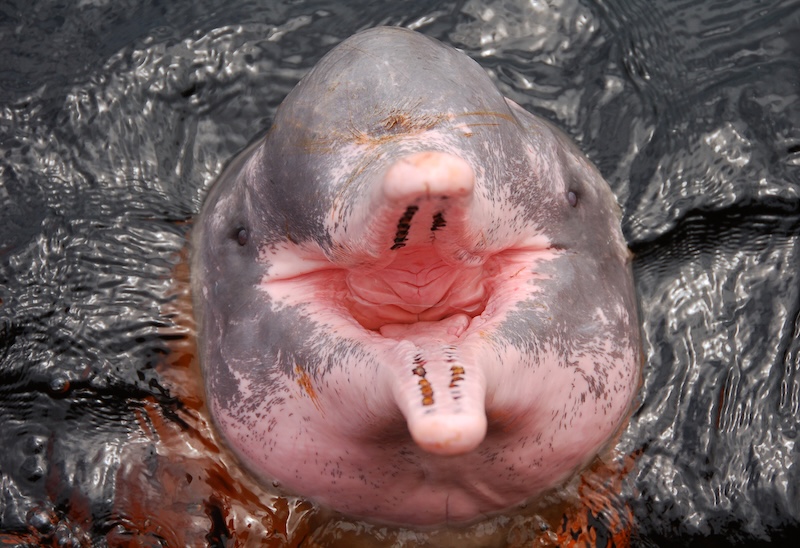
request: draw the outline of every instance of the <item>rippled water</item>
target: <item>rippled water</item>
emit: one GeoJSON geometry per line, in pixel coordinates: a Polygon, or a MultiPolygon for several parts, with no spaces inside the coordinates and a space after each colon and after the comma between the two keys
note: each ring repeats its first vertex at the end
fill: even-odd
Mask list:
{"type": "Polygon", "coordinates": [[[626,1],[308,2],[142,2],[83,0],[73,5],[44,1],[0,3],[0,541],[5,544],[142,545],[353,545],[449,544],[548,545],[579,539],[642,546],[720,545],[777,541],[800,533],[800,484],[797,442],[800,406],[800,1],[626,1]],[[187,297],[186,238],[205,191],[232,155],[267,129],[276,106],[305,72],[332,46],[358,30],[382,24],[408,26],[464,49],[487,69],[507,96],[563,127],[599,166],[623,205],[625,234],[634,252],[645,339],[644,384],[629,426],[611,454],[562,493],[520,515],[497,518],[463,532],[417,532],[387,529],[330,517],[301,500],[281,498],[249,482],[219,445],[206,420],[193,352],[193,325],[187,297]]]}

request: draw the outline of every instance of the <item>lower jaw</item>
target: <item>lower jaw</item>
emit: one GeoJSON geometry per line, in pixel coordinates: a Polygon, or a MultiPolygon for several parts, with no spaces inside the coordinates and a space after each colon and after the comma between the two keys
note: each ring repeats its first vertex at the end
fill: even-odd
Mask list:
{"type": "Polygon", "coordinates": [[[379,489],[383,500],[369,500],[368,496],[344,502],[341,497],[331,501],[321,501],[352,518],[385,525],[416,529],[464,528],[501,513],[507,517],[521,507],[529,497],[525,494],[513,492],[503,493],[489,483],[493,480],[481,478],[467,470],[468,465],[446,458],[435,466],[444,478],[433,476],[420,480],[417,488],[410,482],[398,490],[387,487],[379,489]],[[461,472],[463,468],[465,472],[464,477],[460,479],[449,477],[461,472]]]}

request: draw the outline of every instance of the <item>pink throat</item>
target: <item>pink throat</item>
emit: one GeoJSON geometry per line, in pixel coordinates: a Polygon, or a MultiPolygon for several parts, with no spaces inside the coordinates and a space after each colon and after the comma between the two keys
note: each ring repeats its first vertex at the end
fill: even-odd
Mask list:
{"type": "Polygon", "coordinates": [[[498,261],[489,260],[486,264],[470,267],[449,265],[437,255],[430,245],[420,249],[408,248],[398,250],[394,260],[386,267],[378,271],[349,270],[345,276],[348,293],[345,304],[355,320],[366,329],[377,330],[388,324],[411,324],[419,322],[434,322],[456,315],[465,315],[470,318],[480,315],[486,307],[498,268],[498,261]]]}

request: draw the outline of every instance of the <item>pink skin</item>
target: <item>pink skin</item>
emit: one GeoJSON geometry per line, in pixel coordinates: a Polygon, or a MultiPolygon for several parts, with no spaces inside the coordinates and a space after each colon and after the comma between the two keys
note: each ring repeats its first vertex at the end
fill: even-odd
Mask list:
{"type": "MultiPolygon", "coordinates": [[[[324,330],[343,339],[362,341],[369,354],[356,360],[340,360],[320,381],[299,373],[296,384],[285,385],[278,399],[260,402],[249,416],[273,417],[270,421],[243,422],[215,405],[215,415],[231,444],[251,468],[268,477],[283,477],[282,486],[355,516],[374,517],[387,522],[425,525],[469,520],[522,502],[535,493],[558,484],[594,456],[625,415],[635,385],[636,357],[631,353],[616,361],[607,358],[610,399],[578,398],[590,389],[580,371],[594,369],[598,355],[578,357],[576,367],[564,367],[562,354],[546,348],[537,365],[510,345],[494,344],[494,330],[518,301],[538,292],[539,264],[557,259],[563,253],[549,248],[545,237],[532,232],[505,249],[475,257],[454,257],[451,238],[431,242],[430,233],[410,230],[405,246],[387,264],[367,269],[339,267],[329,261],[321,250],[297,245],[261,250],[268,268],[260,286],[278,308],[298,306],[324,330]],[[433,392],[429,400],[421,387],[422,376],[412,372],[415,354],[424,354],[424,377],[433,392]],[[398,411],[402,414],[411,437],[405,438],[398,411]],[[493,430],[487,440],[487,423],[493,422],[493,430]],[[280,443],[282,452],[270,449],[280,443]]],[[[391,239],[396,228],[382,219],[397,219],[407,203],[418,203],[420,218],[431,218],[441,195],[451,199],[448,219],[467,218],[474,207],[474,171],[464,160],[449,153],[421,152],[402,158],[386,170],[379,195],[368,202],[377,231],[367,233],[353,254],[368,254],[371,243],[367,236],[391,239]]],[[[611,345],[599,338],[594,343],[600,351],[611,345]]],[[[297,372],[306,371],[307,364],[297,363],[297,372]]]]}
{"type": "Polygon", "coordinates": [[[242,464],[258,478],[352,516],[411,526],[464,523],[513,506],[557,487],[600,452],[623,423],[638,383],[640,347],[630,256],[620,230],[618,205],[602,176],[561,132],[502,97],[484,71],[465,55],[415,32],[381,27],[360,33],[337,46],[300,82],[277,111],[270,133],[236,157],[210,190],[193,231],[193,293],[199,329],[198,342],[209,405],[217,427],[242,464]]]}

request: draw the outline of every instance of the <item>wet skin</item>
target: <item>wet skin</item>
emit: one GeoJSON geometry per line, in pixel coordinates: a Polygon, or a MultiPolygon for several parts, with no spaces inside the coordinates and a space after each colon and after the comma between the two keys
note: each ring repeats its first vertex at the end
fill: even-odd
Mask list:
{"type": "Polygon", "coordinates": [[[243,464],[259,478],[348,514],[384,522],[420,525],[464,522],[511,507],[560,484],[602,450],[626,417],[639,377],[639,332],[629,254],[619,227],[620,213],[613,194],[597,170],[561,132],[502,96],[482,69],[467,56],[420,34],[397,28],[378,28],[355,35],[327,54],[283,101],[268,135],[235,158],[209,192],[193,234],[193,290],[208,403],[217,427],[243,464]]]}

